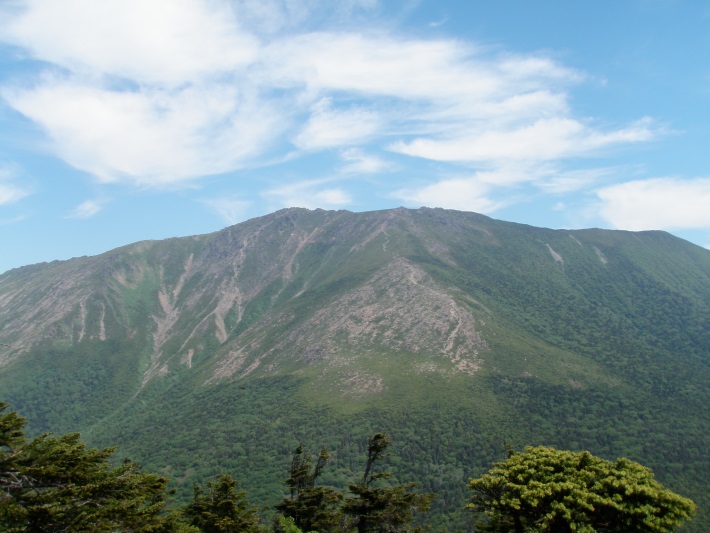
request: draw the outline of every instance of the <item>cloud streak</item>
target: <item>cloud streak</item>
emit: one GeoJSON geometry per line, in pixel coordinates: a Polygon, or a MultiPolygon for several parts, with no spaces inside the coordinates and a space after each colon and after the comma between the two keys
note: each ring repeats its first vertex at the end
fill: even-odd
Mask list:
{"type": "Polygon", "coordinates": [[[303,128],[294,139],[294,144],[299,148],[310,151],[360,144],[375,136],[381,128],[381,120],[376,112],[360,108],[334,109],[330,98],[323,98],[313,106],[310,117],[303,128]]]}
{"type": "Polygon", "coordinates": [[[215,198],[203,200],[202,203],[209,207],[212,211],[216,212],[221,219],[226,223],[230,225],[243,221],[248,210],[252,203],[241,198],[225,197],[221,198],[215,198]]]}
{"type": "Polygon", "coordinates": [[[647,142],[656,136],[650,120],[644,120],[627,128],[606,132],[601,132],[587,126],[580,121],[565,117],[545,118],[503,129],[491,130],[486,127],[478,131],[467,131],[448,139],[417,139],[411,142],[397,142],[390,147],[393,151],[412,156],[441,161],[472,162],[493,162],[524,161],[539,162],[566,159],[590,155],[609,147],[624,143],[647,142]]]}
{"type": "Polygon", "coordinates": [[[70,213],[65,217],[71,219],[87,219],[92,217],[99,213],[103,209],[103,205],[101,202],[94,200],[88,200],[83,202],[79,205],[70,213]]]}
{"type": "MultiPolygon", "coordinates": [[[[659,135],[650,119],[604,131],[571,115],[566,90],[584,80],[583,75],[544,56],[495,53],[458,40],[422,39],[380,32],[312,31],[305,27],[309,15],[324,5],[316,2],[299,7],[293,2],[266,2],[258,10],[254,3],[192,0],[108,0],[104,2],[27,0],[21,13],[14,15],[0,37],[51,66],[34,84],[6,86],[2,94],[8,104],[44,129],[55,154],[76,168],[87,171],[103,183],[128,182],[144,187],[173,185],[209,175],[263,165],[289,154],[377,147],[402,156],[468,165],[481,164],[497,166],[514,161],[536,163],[582,157],[622,144],[645,142],[659,135]]],[[[406,194],[417,199],[431,191],[431,184],[406,194]]],[[[329,194],[323,201],[339,205],[346,195],[329,194]]],[[[462,185],[441,182],[436,189],[458,191],[462,185]]],[[[387,165],[365,167],[367,171],[387,171],[387,165]]],[[[360,2],[349,5],[348,9],[374,6],[360,2]]],[[[468,197],[481,186],[466,185],[468,197]]]]}
{"type": "Polygon", "coordinates": [[[0,163],[0,205],[7,205],[15,203],[29,195],[31,192],[28,187],[18,185],[17,182],[20,172],[18,168],[11,164],[6,164],[0,163]]]}

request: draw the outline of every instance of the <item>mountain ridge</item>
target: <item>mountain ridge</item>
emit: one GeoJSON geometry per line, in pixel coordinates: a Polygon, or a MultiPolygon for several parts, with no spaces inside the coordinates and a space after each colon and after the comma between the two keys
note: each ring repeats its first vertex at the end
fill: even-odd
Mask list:
{"type": "MultiPolygon", "coordinates": [[[[343,460],[356,456],[356,430],[388,428],[401,438],[404,456],[417,464],[428,490],[441,492],[443,480],[462,479],[481,470],[503,448],[502,442],[582,447],[604,456],[629,454],[701,501],[701,517],[705,517],[704,474],[710,474],[703,442],[710,427],[708,388],[710,337],[710,252],[664,232],[631,232],[594,229],[554,230],[494,220],[483,215],[438,209],[397,209],[362,213],[291,208],[204,235],[135,243],[95,256],[24,267],[0,274],[0,387],[37,432],[80,430],[100,444],[117,444],[143,462],[176,473],[182,487],[216,468],[237,467],[248,482],[264,481],[256,494],[267,504],[279,478],[273,459],[255,451],[271,441],[285,456],[295,439],[323,439],[344,450],[343,460]],[[155,448],[157,436],[147,429],[163,426],[176,434],[165,454],[155,448]],[[197,462],[184,454],[196,446],[190,439],[205,439],[197,462]],[[429,433],[433,427],[452,444],[446,453],[429,433]],[[195,411],[205,415],[189,422],[185,417],[195,411]]],[[[447,521],[465,493],[453,489],[435,511],[447,521]]],[[[331,483],[344,483],[335,472],[331,483]]]]}

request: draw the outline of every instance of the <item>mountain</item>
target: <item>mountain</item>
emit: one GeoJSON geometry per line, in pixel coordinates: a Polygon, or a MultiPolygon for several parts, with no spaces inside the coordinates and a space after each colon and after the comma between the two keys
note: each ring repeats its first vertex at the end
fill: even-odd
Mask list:
{"type": "Polygon", "coordinates": [[[360,470],[367,438],[378,430],[393,436],[391,464],[398,481],[418,481],[425,490],[439,493],[430,520],[450,528],[464,525],[465,481],[505,456],[505,447],[543,444],[588,451],[611,460],[623,455],[651,467],[664,485],[698,502],[700,512],[687,531],[710,529],[707,438],[710,433],[710,252],[666,233],[598,230],[550,230],[495,220],[478,214],[425,208],[416,210],[399,209],[362,213],[289,208],[206,235],[136,243],[96,256],[22,267],[0,275],[0,396],[27,417],[30,431],[79,432],[94,446],[120,445],[120,452],[172,477],[180,494],[188,493],[193,481],[224,470],[236,475],[256,503],[273,505],[282,495],[290,453],[300,441],[315,449],[326,443],[334,454],[323,481],[344,488],[360,470]]]}

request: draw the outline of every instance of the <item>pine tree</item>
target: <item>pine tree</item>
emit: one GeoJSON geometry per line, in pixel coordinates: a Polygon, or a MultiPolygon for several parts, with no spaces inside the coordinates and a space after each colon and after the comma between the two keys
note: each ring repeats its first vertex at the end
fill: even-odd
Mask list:
{"type": "Polygon", "coordinates": [[[248,502],[245,491],[239,491],[235,480],[230,475],[224,474],[217,477],[215,481],[209,482],[205,492],[198,483],[194,488],[193,501],[183,509],[182,513],[190,525],[195,526],[201,531],[208,533],[257,532],[263,531],[259,524],[260,520],[256,507],[252,507],[248,502]]]}
{"type": "MultiPolygon", "coordinates": [[[[149,532],[162,530],[165,524],[162,512],[167,496],[167,479],[141,471],[140,466],[129,460],[118,466],[111,465],[109,460],[115,449],[90,449],[81,441],[78,433],[56,436],[46,434],[28,442],[24,435],[24,419],[11,411],[0,416],[0,525],[3,531],[13,532],[104,531],[124,531],[149,532]]],[[[0,414],[7,410],[7,404],[0,403],[0,414]]]]}
{"type": "Polygon", "coordinates": [[[379,485],[377,481],[391,477],[391,472],[384,472],[374,473],[376,463],[386,457],[386,450],[390,444],[390,438],[386,435],[378,432],[368,441],[368,455],[362,479],[356,484],[350,485],[349,489],[354,496],[346,500],[343,510],[347,515],[351,516],[358,533],[373,532],[391,532],[410,531],[414,513],[428,510],[435,494],[422,494],[414,492],[415,483],[400,484],[393,487],[379,485]]]}
{"type": "Polygon", "coordinates": [[[330,457],[325,447],[322,448],[313,467],[311,455],[305,451],[303,445],[299,445],[294,453],[290,470],[290,476],[286,482],[290,490],[290,498],[286,498],[274,507],[283,514],[283,516],[292,518],[296,526],[304,531],[316,531],[323,533],[334,531],[340,531],[343,520],[342,513],[339,508],[344,495],[333,488],[316,486],[316,481],[330,457]]]}

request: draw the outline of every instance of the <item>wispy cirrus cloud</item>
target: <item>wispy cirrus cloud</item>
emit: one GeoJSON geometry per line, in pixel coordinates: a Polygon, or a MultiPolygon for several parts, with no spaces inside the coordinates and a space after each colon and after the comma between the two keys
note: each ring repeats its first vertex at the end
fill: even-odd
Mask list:
{"type": "MultiPolygon", "coordinates": [[[[620,146],[648,143],[664,135],[664,128],[651,118],[604,127],[592,117],[580,117],[571,104],[570,92],[586,81],[585,74],[541,53],[516,54],[456,39],[411,37],[378,23],[377,30],[349,30],[346,19],[377,13],[380,5],[372,0],[331,3],[323,1],[251,0],[108,0],[98,3],[87,0],[24,0],[18,9],[4,11],[0,39],[46,66],[31,83],[9,80],[0,90],[4,102],[43,129],[53,154],[103,184],[125,183],[143,188],[184,186],[208,175],[231,173],[236,187],[247,169],[328,153],[339,155],[307,176],[349,177],[395,173],[428,161],[432,168],[378,193],[411,205],[426,205],[493,213],[525,198],[527,193],[562,195],[597,188],[620,176],[611,167],[567,169],[570,161],[602,155],[620,146]]],[[[260,196],[268,205],[337,208],[352,206],[355,195],[334,179],[316,180],[286,172],[260,196]]],[[[204,201],[223,221],[236,224],[259,198],[241,195],[204,201]]],[[[623,190],[610,188],[599,191],[604,218],[617,225],[641,218],[622,218],[623,190]]],[[[16,201],[28,192],[14,182],[0,180],[0,204],[16,201]]],[[[102,204],[86,202],[69,216],[88,219],[100,210],[102,204]]],[[[655,188],[636,185],[635,193],[653,202],[655,188]]]]}
{"type": "MultiPolygon", "coordinates": [[[[434,182],[416,187],[399,189],[393,193],[394,197],[411,206],[432,205],[453,209],[480,212],[490,214],[512,205],[528,201],[530,197],[542,194],[560,196],[585,190],[594,190],[617,179],[629,170],[614,167],[588,168],[573,170],[565,170],[557,164],[545,162],[509,161],[467,175],[441,179],[434,182]]],[[[557,202],[555,210],[562,211],[567,209],[565,202],[557,202]]]]}
{"type": "Polygon", "coordinates": [[[0,180],[0,205],[9,204],[16,202],[29,194],[29,192],[23,188],[19,186],[12,184],[8,183],[4,183],[0,180]]]}
{"type": "MultiPolygon", "coordinates": [[[[375,147],[408,157],[466,165],[519,161],[546,162],[586,156],[617,145],[645,142],[659,136],[659,130],[650,119],[605,130],[575,116],[567,98],[570,88],[585,81],[583,74],[541,54],[509,54],[453,39],[420,39],[392,32],[336,30],[328,28],[328,17],[376,11],[377,1],[346,2],[335,6],[327,2],[191,0],[108,0],[98,3],[87,0],[25,0],[20,10],[6,12],[0,38],[50,66],[33,84],[6,84],[1,93],[7,103],[44,129],[55,154],[76,168],[92,173],[100,182],[128,182],[143,186],[163,186],[269,163],[287,154],[375,147]],[[315,17],[325,30],[310,27],[315,17]]],[[[346,197],[334,195],[328,200],[335,204],[346,197]]],[[[386,165],[369,169],[388,170],[386,165]]]]}
{"type": "Polygon", "coordinates": [[[339,172],[346,175],[358,174],[361,175],[381,173],[396,168],[396,165],[380,157],[370,154],[359,148],[349,148],[341,151],[340,156],[344,164],[339,168],[339,172]]]}
{"type": "Polygon", "coordinates": [[[66,216],[66,218],[77,219],[87,219],[92,217],[99,213],[103,208],[103,203],[97,200],[86,200],[79,205],[66,216]]]}
{"type": "Polygon", "coordinates": [[[361,144],[376,136],[382,127],[380,116],[377,112],[356,107],[341,109],[334,109],[331,98],[324,98],[315,103],[308,119],[303,127],[293,140],[294,144],[299,148],[310,151],[315,150],[361,144]]]}
{"type": "Polygon", "coordinates": [[[559,160],[589,155],[605,148],[623,143],[632,143],[649,141],[657,136],[649,119],[645,119],[627,128],[605,132],[598,131],[577,120],[564,117],[542,118],[533,122],[521,124],[502,129],[492,130],[486,128],[478,131],[468,131],[444,139],[420,138],[410,142],[398,142],[390,146],[392,150],[407,155],[442,161],[479,162],[503,162],[518,160],[537,162],[559,160]]]}
{"type": "Polygon", "coordinates": [[[18,184],[19,179],[21,172],[20,168],[16,165],[6,162],[4,163],[0,162],[0,205],[5,205],[14,203],[31,194],[30,188],[26,186],[18,184]]]}
{"type": "Polygon", "coordinates": [[[318,180],[307,180],[273,188],[264,192],[263,195],[274,208],[292,207],[317,208],[341,208],[351,203],[352,198],[343,188],[333,185],[333,179],[320,179],[318,180]]]}
{"type": "Polygon", "coordinates": [[[246,218],[246,214],[251,206],[253,202],[237,197],[223,197],[219,198],[211,198],[202,200],[202,203],[207,206],[213,211],[227,224],[232,225],[242,221],[246,218]]]}
{"type": "Polygon", "coordinates": [[[549,169],[540,179],[536,180],[535,185],[541,190],[553,194],[565,194],[595,187],[597,188],[606,183],[619,177],[622,173],[621,169],[610,167],[603,167],[601,168],[587,168],[575,170],[562,170],[555,168],[549,169]]]}

